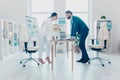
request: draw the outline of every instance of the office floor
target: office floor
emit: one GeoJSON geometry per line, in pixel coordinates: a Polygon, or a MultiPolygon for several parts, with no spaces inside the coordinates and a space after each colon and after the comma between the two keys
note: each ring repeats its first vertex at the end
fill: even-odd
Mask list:
{"type": "MultiPolygon", "coordinates": [[[[94,61],[90,64],[86,64],[78,63],[75,61],[80,58],[78,57],[82,55],[81,54],[75,53],[74,58],[74,69],[72,72],[71,67],[71,56],[69,51],[69,53],[68,59],[66,53],[57,53],[56,59],[55,57],[54,60],[54,69],[52,72],[51,68],[51,64],[48,64],[47,62],[43,65],[37,66],[37,64],[33,62],[29,63],[28,62],[25,68],[21,67],[23,66],[18,62],[23,58],[28,56],[22,52],[20,53],[19,53],[10,57],[9,57],[2,61],[0,61],[0,80],[120,80],[120,76],[119,78],[120,72],[120,54],[118,53],[114,53],[106,55],[107,54],[102,54],[101,56],[105,57],[107,59],[111,60],[112,64],[105,64],[105,67],[102,67],[98,61],[94,61]]],[[[92,57],[94,56],[94,52],[89,51],[88,50],[90,57],[92,57]]],[[[37,56],[37,54],[33,55],[36,56],[37,56]]],[[[42,56],[45,57],[45,55],[42,56]]]]}

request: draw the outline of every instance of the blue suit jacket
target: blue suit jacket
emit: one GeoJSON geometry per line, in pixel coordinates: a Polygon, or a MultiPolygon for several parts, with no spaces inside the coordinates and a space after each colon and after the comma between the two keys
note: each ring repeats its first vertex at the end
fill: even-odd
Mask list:
{"type": "Polygon", "coordinates": [[[77,31],[80,36],[85,33],[85,32],[89,30],[87,26],[84,22],[84,21],[80,19],[80,18],[76,16],[72,16],[71,25],[72,25],[71,30],[71,36],[76,36],[77,31]]]}

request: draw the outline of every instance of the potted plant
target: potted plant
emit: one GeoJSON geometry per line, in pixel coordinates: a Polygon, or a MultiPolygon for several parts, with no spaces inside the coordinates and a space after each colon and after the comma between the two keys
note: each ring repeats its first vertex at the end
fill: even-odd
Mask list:
{"type": "Polygon", "coordinates": [[[102,19],[106,19],[106,16],[102,15],[100,18],[102,19]]]}
{"type": "Polygon", "coordinates": [[[75,53],[80,53],[79,43],[80,37],[80,36],[77,32],[76,36],[76,40],[75,38],[74,45],[75,45],[74,48],[75,53]]]}

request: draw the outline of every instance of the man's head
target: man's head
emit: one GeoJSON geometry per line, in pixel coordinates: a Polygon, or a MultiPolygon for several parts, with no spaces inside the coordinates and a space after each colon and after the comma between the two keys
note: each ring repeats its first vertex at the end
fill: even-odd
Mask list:
{"type": "Polygon", "coordinates": [[[72,17],[72,11],[68,10],[65,12],[65,14],[67,19],[71,19],[72,17]]]}
{"type": "Polygon", "coordinates": [[[52,20],[57,20],[57,14],[58,13],[54,12],[50,14],[52,15],[51,16],[52,20]]]}

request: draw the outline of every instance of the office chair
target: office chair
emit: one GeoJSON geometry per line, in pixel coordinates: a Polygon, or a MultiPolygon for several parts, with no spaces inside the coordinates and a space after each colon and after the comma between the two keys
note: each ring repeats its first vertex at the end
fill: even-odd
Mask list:
{"type": "MultiPolygon", "coordinates": [[[[24,42],[24,51],[29,54],[29,58],[27,58],[20,60],[20,64],[24,63],[23,64],[23,67],[27,66],[25,64],[29,61],[35,61],[39,67],[40,64],[37,58],[33,58],[32,55],[32,54],[37,52],[37,49],[32,50],[34,49],[29,49],[28,46],[28,42],[24,42]]],[[[33,41],[33,45],[36,46],[36,41],[33,41]]]]}
{"type": "Polygon", "coordinates": [[[89,48],[94,51],[96,51],[96,57],[93,58],[88,61],[89,65],[91,61],[96,60],[96,59],[100,61],[102,66],[104,67],[104,65],[103,61],[107,61],[109,65],[111,62],[108,60],[104,59],[99,56],[99,53],[102,52],[106,52],[110,49],[107,48],[109,48],[110,38],[109,40],[110,36],[110,29],[107,28],[107,22],[102,22],[100,25],[100,27],[97,32],[97,40],[96,38],[97,44],[94,45],[95,39],[92,39],[92,45],[89,45],[89,48]]]}

